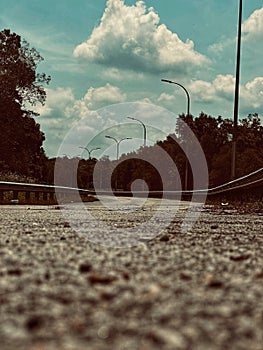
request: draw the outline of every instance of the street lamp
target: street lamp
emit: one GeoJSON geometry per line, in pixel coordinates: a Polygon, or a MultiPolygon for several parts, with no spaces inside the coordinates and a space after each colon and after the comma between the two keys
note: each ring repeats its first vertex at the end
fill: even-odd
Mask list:
{"type": "Polygon", "coordinates": [[[117,160],[119,160],[119,146],[122,141],[132,139],[131,137],[121,138],[123,139],[118,140],[115,138],[111,136],[106,135],[105,138],[111,139],[115,141],[117,146],[117,160]]]}
{"type": "Polygon", "coordinates": [[[242,0],[239,0],[239,10],[238,29],[237,46],[236,67],[235,93],[234,108],[234,122],[233,129],[232,150],[231,171],[231,179],[234,179],[236,176],[236,145],[237,135],[238,115],[239,95],[239,91],[240,69],[240,64],[241,42],[241,37],[242,15],[242,0]]]}
{"type": "Polygon", "coordinates": [[[187,116],[191,115],[190,114],[190,97],[189,93],[186,88],[182,85],[176,82],[169,80],[165,79],[161,79],[162,82],[166,82],[172,84],[178,85],[179,86],[185,91],[187,98],[187,116]]]}
{"type": "MultiPolygon", "coordinates": [[[[177,85],[183,89],[185,91],[187,99],[187,116],[190,116],[190,96],[188,91],[182,84],[166,79],[161,79],[162,82],[164,82],[177,85]]],[[[189,189],[188,188],[188,160],[186,157],[185,172],[185,190],[189,189]]],[[[187,148],[187,143],[186,146],[187,148]]]]}
{"type": "Polygon", "coordinates": [[[143,126],[144,132],[144,148],[146,145],[146,127],[144,123],[140,120],[133,117],[126,117],[129,119],[137,121],[143,126]]]}
{"type": "Polygon", "coordinates": [[[93,151],[101,149],[100,147],[94,148],[90,150],[86,147],[80,146],[78,147],[87,151],[89,155],[89,159],[91,159],[91,154],[93,151]]]}

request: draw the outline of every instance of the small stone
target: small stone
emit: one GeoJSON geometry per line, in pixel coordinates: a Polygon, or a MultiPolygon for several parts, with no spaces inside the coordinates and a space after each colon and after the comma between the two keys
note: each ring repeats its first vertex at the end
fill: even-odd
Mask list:
{"type": "Polygon", "coordinates": [[[234,255],[230,256],[230,260],[238,262],[249,259],[250,258],[250,254],[244,254],[240,255],[234,255]]]}
{"type": "Polygon", "coordinates": [[[130,280],[130,276],[129,276],[128,272],[123,272],[122,275],[123,279],[128,280],[130,280]]]}
{"type": "Polygon", "coordinates": [[[223,282],[219,280],[215,279],[211,279],[208,283],[207,286],[210,288],[219,288],[223,287],[223,282]]]}
{"type": "Polygon", "coordinates": [[[166,242],[170,240],[170,238],[168,234],[166,234],[162,236],[159,240],[159,241],[164,242],[166,242]]]}
{"type": "Polygon", "coordinates": [[[37,242],[37,243],[45,245],[43,244],[46,244],[46,241],[39,239],[35,241],[37,242]]]}
{"type": "Polygon", "coordinates": [[[207,283],[207,287],[212,288],[219,288],[223,287],[223,282],[217,278],[212,274],[210,274],[206,276],[205,279],[207,283]]]}
{"type": "Polygon", "coordinates": [[[22,275],[22,270],[18,269],[11,269],[7,271],[8,275],[18,276],[22,275]]]}
{"type": "Polygon", "coordinates": [[[152,298],[157,296],[161,293],[161,289],[159,285],[155,284],[152,284],[145,290],[144,295],[148,298],[152,298]]]}
{"type": "Polygon", "coordinates": [[[94,273],[90,274],[88,279],[91,284],[110,284],[116,281],[116,277],[110,276],[105,276],[94,273]]]}
{"type": "Polygon", "coordinates": [[[178,332],[174,330],[173,331],[165,329],[157,328],[156,329],[152,329],[147,335],[148,338],[154,343],[159,346],[159,348],[180,349],[184,349],[188,346],[187,345],[186,341],[183,335],[178,332]]]}
{"type": "Polygon", "coordinates": [[[49,271],[46,271],[44,276],[46,280],[49,280],[50,279],[50,275],[49,271]]]}
{"type": "Polygon", "coordinates": [[[109,337],[110,333],[110,331],[108,327],[107,326],[103,326],[99,328],[97,334],[100,339],[107,339],[109,337]]]}
{"type": "Polygon", "coordinates": [[[263,279],[263,271],[256,273],[255,277],[258,279],[262,279],[261,278],[263,279]]]}
{"type": "Polygon", "coordinates": [[[99,295],[100,297],[100,299],[104,300],[109,301],[113,299],[114,299],[115,295],[114,293],[106,291],[101,291],[99,295]]]}
{"type": "Polygon", "coordinates": [[[182,280],[184,280],[188,281],[192,279],[191,274],[187,272],[181,272],[180,275],[180,279],[182,280]]]}
{"type": "Polygon", "coordinates": [[[25,327],[26,327],[28,331],[33,331],[37,330],[41,328],[43,324],[43,318],[41,316],[35,315],[30,317],[29,317],[26,322],[25,327]]]}
{"type": "Polygon", "coordinates": [[[217,229],[219,227],[216,223],[215,225],[211,225],[211,229],[217,229]]]}
{"type": "Polygon", "coordinates": [[[81,263],[79,266],[79,272],[82,273],[86,273],[91,271],[92,267],[92,265],[88,262],[83,262],[85,263],[81,263]]]}

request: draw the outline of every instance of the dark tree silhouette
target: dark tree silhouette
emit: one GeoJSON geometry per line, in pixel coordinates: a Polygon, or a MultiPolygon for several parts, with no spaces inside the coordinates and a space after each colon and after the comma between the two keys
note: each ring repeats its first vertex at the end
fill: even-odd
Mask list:
{"type": "MultiPolygon", "coordinates": [[[[136,179],[144,179],[148,184],[150,190],[162,190],[162,184],[154,169],[136,157],[142,158],[148,154],[148,159],[154,159],[157,145],[165,150],[173,160],[178,170],[183,189],[185,184],[186,156],[182,148],[182,144],[191,142],[191,138],[187,138],[186,123],[191,128],[202,148],[207,161],[209,176],[209,183],[211,187],[228,182],[231,178],[231,156],[232,144],[231,137],[233,130],[233,121],[230,119],[225,119],[220,116],[215,118],[202,112],[198,117],[181,115],[177,120],[176,135],[172,134],[167,136],[166,140],[158,141],[156,145],[147,147],[143,147],[139,150],[120,157],[121,162],[113,175],[113,184],[114,178],[118,172],[118,187],[124,189],[130,190],[130,184],[136,179]]],[[[263,155],[262,151],[263,145],[263,127],[257,114],[250,114],[248,117],[240,121],[238,125],[237,142],[237,176],[239,177],[263,167],[263,155]]],[[[188,166],[188,189],[191,189],[193,185],[191,166],[188,166]]],[[[174,181],[174,178],[169,178],[169,172],[172,173],[172,169],[166,168],[167,174],[166,182],[174,181]]],[[[171,182],[171,188],[178,186],[171,182]]]]}
{"type": "Polygon", "coordinates": [[[40,74],[36,72],[38,65],[43,59],[36,49],[30,47],[26,41],[22,40],[20,36],[6,29],[0,32],[0,119],[1,123],[0,134],[0,162],[2,167],[7,170],[25,175],[41,178],[41,168],[45,159],[45,155],[42,146],[44,139],[44,135],[40,130],[39,126],[32,117],[39,115],[30,109],[38,103],[45,104],[46,94],[43,85],[49,83],[51,77],[44,74],[40,74]]]}

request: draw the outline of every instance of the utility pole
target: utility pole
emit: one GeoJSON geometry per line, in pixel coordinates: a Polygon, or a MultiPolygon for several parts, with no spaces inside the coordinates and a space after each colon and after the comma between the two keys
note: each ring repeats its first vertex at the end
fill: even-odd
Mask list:
{"type": "Polygon", "coordinates": [[[236,73],[235,90],[234,111],[234,123],[233,128],[232,149],[231,170],[231,179],[233,180],[236,176],[236,156],[237,133],[238,119],[239,97],[239,93],[240,71],[240,67],[241,45],[241,37],[242,15],[242,0],[239,0],[239,9],[238,30],[237,45],[236,66],[236,73]]]}

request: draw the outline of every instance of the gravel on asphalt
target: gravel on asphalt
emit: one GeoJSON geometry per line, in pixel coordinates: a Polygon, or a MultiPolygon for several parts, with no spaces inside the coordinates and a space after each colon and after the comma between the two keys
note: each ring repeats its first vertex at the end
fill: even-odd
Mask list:
{"type": "MultiPolygon", "coordinates": [[[[162,349],[173,350],[187,349],[192,350],[243,349],[263,350],[263,211],[240,212],[234,209],[206,206],[192,230],[186,234],[180,230],[186,207],[180,208],[167,228],[151,241],[143,240],[136,246],[129,248],[109,248],[90,242],[75,232],[57,207],[18,206],[1,206],[0,217],[0,339],[2,350],[65,350],[158,350],[162,349]]],[[[87,204],[96,208],[97,216],[103,208],[97,202],[87,204]]],[[[147,207],[143,214],[133,213],[134,221],[147,215],[147,207]]],[[[128,223],[120,220],[124,227],[128,223]]]]}

